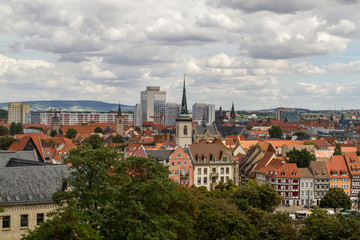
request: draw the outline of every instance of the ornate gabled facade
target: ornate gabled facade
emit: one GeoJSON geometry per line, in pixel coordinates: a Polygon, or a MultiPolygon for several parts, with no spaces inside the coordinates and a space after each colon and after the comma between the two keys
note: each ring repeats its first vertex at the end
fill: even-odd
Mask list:
{"type": "Polygon", "coordinates": [[[193,135],[193,142],[195,143],[202,139],[208,139],[206,140],[218,138],[220,137],[220,135],[216,127],[216,125],[207,125],[201,124],[203,125],[196,125],[194,126],[193,135]]]}
{"type": "Polygon", "coordinates": [[[191,157],[193,161],[194,169],[194,185],[198,187],[203,186],[210,190],[215,188],[215,186],[221,182],[227,183],[231,179],[237,186],[239,182],[238,171],[238,163],[235,161],[231,150],[224,150],[219,144],[215,143],[210,144],[192,144],[189,146],[191,157]]]}

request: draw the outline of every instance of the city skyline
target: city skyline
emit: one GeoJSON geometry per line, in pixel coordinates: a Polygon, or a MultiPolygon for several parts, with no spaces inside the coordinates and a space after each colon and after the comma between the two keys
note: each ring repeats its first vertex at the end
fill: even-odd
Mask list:
{"type": "Polygon", "coordinates": [[[253,110],[281,107],[291,107],[313,109],[358,109],[360,85],[358,78],[360,70],[359,52],[360,18],[356,13],[360,6],[359,1],[341,0],[323,1],[284,1],[247,0],[231,1],[213,1],[165,2],[149,1],[135,2],[106,2],[88,1],[85,6],[83,2],[77,1],[48,2],[42,1],[0,3],[3,13],[0,17],[3,23],[0,27],[0,102],[19,102],[37,100],[98,100],[115,103],[120,100],[122,104],[133,105],[139,102],[139,94],[149,86],[159,86],[168,94],[167,103],[181,103],[183,72],[186,76],[188,108],[196,102],[214,104],[229,110],[233,101],[236,109],[253,110]]]}

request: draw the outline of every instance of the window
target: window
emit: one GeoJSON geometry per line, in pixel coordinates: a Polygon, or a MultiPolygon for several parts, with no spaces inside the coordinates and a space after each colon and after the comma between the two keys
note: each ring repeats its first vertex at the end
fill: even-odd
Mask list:
{"type": "Polygon", "coordinates": [[[181,152],[180,154],[179,152],[177,155],[178,158],[181,158],[182,156],[181,152]]]}
{"type": "Polygon", "coordinates": [[[220,171],[221,174],[224,174],[224,168],[221,168],[220,171]]]}
{"type": "Polygon", "coordinates": [[[21,215],[21,219],[19,220],[21,220],[20,225],[20,227],[28,227],[28,215],[21,215]]]}
{"type": "Polygon", "coordinates": [[[187,165],[187,161],[184,161],[184,165],[187,165]]]}
{"type": "Polygon", "coordinates": [[[201,168],[198,168],[197,170],[197,174],[200,175],[201,175],[201,168]]]}
{"type": "Polygon", "coordinates": [[[179,167],[181,164],[181,162],[178,162],[179,167]]]}
{"type": "Polygon", "coordinates": [[[37,213],[37,225],[39,225],[44,222],[44,214],[43,213],[39,213],[38,215],[37,213]]]}
{"type": "Polygon", "coordinates": [[[3,229],[7,229],[10,228],[10,216],[2,216],[2,227],[3,229]]]}
{"type": "Polygon", "coordinates": [[[200,185],[201,185],[201,177],[198,177],[197,180],[197,184],[200,185]]]}
{"type": "Polygon", "coordinates": [[[204,177],[203,180],[203,184],[206,185],[207,183],[207,177],[204,177]]]}
{"type": "Polygon", "coordinates": [[[199,163],[201,162],[201,158],[199,157],[197,157],[198,164],[199,163]]]}
{"type": "Polygon", "coordinates": [[[345,178],[341,179],[341,182],[348,182],[350,180],[348,178],[345,178]]]}
{"type": "Polygon", "coordinates": [[[171,165],[174,166],[175,166],[175,162],[171,162],[171,165]]]}
{"type": "Polygon", "coordinates": [[[184,136],[185,135],[189,134],[188,133],[186,124],[183,129],[184,136]]]}
{"type": "Polygon", "coordinates": [[[204,168],[203,170],[204,174],[207,174],[207,168],[204,168]]]}
{"type": "Polygon", "coordinates": [[[179,170],[175,170],[175,176],[178,176],[179,174],[179,170]]]}
{"type": "Polygon", "coordinates": [[[223,161],[226,162],[227,162],[227,157],[223,157],[223,161]]]}
{"type": "Polygon", "coordinates": [[[220,181],[223,182],[224,182],[224,176],[223,178],[222,176],[220,181]]]}
{"type": "Polygon", "coordinates": [[[170,176],[173,176],[174,172],[172,169],[170,172],[170,176]]]}
{"type": "Polygon", "coordinates": [[[216,172],[216,168],[212,168],[212,173],[215,174],[216,172]]]}
{"type": "Polygon", "coordinates": [[[226,177],[226,183],[228,183],[229,177],[226,177]]]}
{"type": "Polygon", "coordinates": [[[226,174],[229,174],[229,168],[227,166],[226,170],[226,174]]]}

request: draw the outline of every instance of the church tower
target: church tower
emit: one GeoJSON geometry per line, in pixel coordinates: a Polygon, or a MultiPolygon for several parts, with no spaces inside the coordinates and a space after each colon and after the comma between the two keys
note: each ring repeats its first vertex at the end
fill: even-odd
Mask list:
{"type": "Polygon", "coordinates": [[[187,107],[186,93],[185,80],[185,75],[184,73],[183,91],[181,108],[179,117],[176,120],[176,144],[183,148],[187,145],[192,144],[192,118],[190,118],[187,107]]]}
{"type": "Polygon", "coordinates": [[[236,121],[236,114],[234,108],[234,103],[232,103],[232,106],[230,116],[230,123],[231,125],[235,125],[236,121]]]}
{"type": "Polygon", "coordinates": [[[116,123],[115,121],[116,127],[116,133],[119,135],[123,135],[124,133],[124,118],[121,112],[121,106],[119,102],[118,112],[116,118],[116,123]]]}

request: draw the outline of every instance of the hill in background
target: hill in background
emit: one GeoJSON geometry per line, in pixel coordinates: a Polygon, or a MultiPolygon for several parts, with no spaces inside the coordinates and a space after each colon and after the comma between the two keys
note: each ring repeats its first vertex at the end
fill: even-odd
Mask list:
{"type": "MultiPolygon", "coordinates": [[[[44,111],[52,109],[57,109],[57,110],[61,109],[63,111],[96,112],[104,112],[117,111],[118,107],[118,104],[102,102],[102,101],[78,100],[56,100],[52,101],[27,101],[21,102],[25,104],[30,104],[31,111],[44,111]]],[[[122,111],[129,111],[133,112],[135,107],[127,105],[121,105],[122,111]]],[[[0,103],[0,109],[8,110],[8,102],[0,103]]]]}

